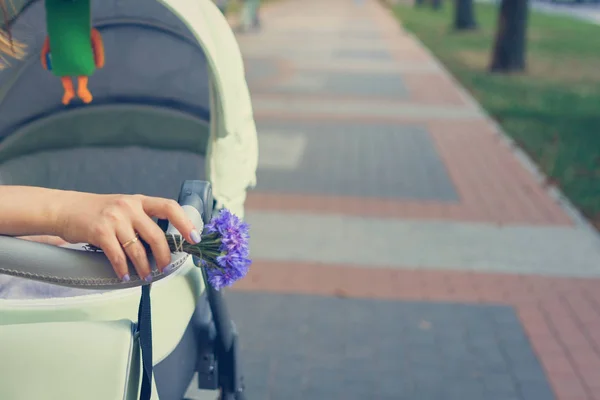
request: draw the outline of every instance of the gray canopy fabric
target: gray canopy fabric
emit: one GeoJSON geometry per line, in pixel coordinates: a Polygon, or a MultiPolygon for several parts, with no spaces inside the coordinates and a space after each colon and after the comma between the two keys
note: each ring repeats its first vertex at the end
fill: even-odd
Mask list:
{"type": "Polygon", "coordinates": [[[107,63],[90,78],[89,87],[95,99],[89,106],[76,102],[66,107],[61,104],[63,90],[59,78],[42,68],[39,55],[46,34],[44,0],[16,3],[21,12],[13,19],[12,36],[28,45],[28,58],[0,71],[0,184],[23,184],[106,193],[129,192],[175,197],[182,179],[204,179],[204,157],[210,129],[209,67],[203,51],[185,25],[158,1],[122,0],[92,0],[93,25],[102,33],[107,63]],[[163,177],[160,182],[149,178],[163,177]]]}
{"type": "MultiPolygon", "coordinates": [[[[13,0],[19,11],[12,24],[14,37],[26,42],[30,54],[28,59],[0,72],[0,170],[3,162],[41,151],[90,147],[140,147],[190,152],[205,157],[206,179],[212,183],[213,193],[219,207],[225,207],[243,218],[247,188],[255,186],[258,160],[258,143],[250,96],[246,82],[242,57],[235,37],[223,15],[210,0],[92,0],[93,23],[103,35],[106,54],[106,66],[91,77],[89,86],[95,99],[89,106],[75,103],[65,108],[61,103],[62,89],[59,79],[41,68],[39,54],[45,35],[43,1],[13,0]]],[[[186,175],[175,179],[196,179],[204,177],[186,175]]]]}
{"type": "MultiPolygon", "coordinates": [[[[118,102],[131,102],[175,108],[207,119],[210,107],[207,63],[202,50],[183,23],[161,4],[155,1],[125,0],[97,0],[92,2],[94,26],[102,33],[106,55],[106,66],[95,73],[90,80],[90,88],[94,96],[94,105],[118,102]]],[[[43,0],[37,0],[25,7],[12,26],[13,36],[25,42],[28,46],[29,58],[23,62],[14,62],[12,67],[0,72],[1,101],[0,106],[0,138],[26,121],[65,109],[60,102],[62,95],[62,87],[59,79],[41,67],[39,54],[46,35],[43,0]]]]}
{"type": "Polygon", "coordinates": [[[138,147],[108,148],[83,147],[83,148],[39,152],[9,160],[0,166],[0,184],[38,186],[98,193],[116,193],[133,194],[142,193],[146,195],[173,198],[177,196],[183,179],[202,179],[205,174],[204,158],[199,155],[187,152],[151,149],[138,147]]]}

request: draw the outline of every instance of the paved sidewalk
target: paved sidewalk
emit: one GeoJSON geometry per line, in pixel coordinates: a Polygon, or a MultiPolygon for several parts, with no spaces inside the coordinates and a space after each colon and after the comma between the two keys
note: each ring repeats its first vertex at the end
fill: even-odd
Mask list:
{"type": "Polygon", "coordinates": [[[550,195],[481,110],[413,37],[405,32],[377,0],[283,0],[262,10],[263,32],[239,37],[259,130],[260,160],[257,188],[250,193],[247,204],[253,235],[253,271],[229,295],[241,335],[249,399],[290,399],[589,400],[600,399],[600,241],[597,234],[550,195]]]}
{"type": "Polygon", "coordinates": [[[574,18],[590,22],[596,24],[600,24],[600,4],[596,3],[579,4],[575,3],[568,3],[564,4],[547,1],[535,1],[531,4],[534,9],[551,14],[556,14],[570,16],[574,18]]]}
{"type": "MultiPolygon", "coordinates": [[[[600,24],[600,2],[590,2],[578,3],[574,1],[564,2],[549,0],[532,0],[529,4],[533,10],[545,13],[566,16],[595,24],[600,24]]],[[[492,3],[498,5],[500,4],[501,0],[474,0],[483,3],[492,3]]]]}

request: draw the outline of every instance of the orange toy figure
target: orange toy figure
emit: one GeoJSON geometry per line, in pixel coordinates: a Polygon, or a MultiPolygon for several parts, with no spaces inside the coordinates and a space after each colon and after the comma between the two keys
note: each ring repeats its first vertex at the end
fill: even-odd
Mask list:
{"type": "Polygon", "coordinates": [[[67,106],[75,96],[73,78],[77,77],[77,96],[85,103],[90,103],[93,97],[88,88],[88,77],[92,75],[96,69],[104,67],[105,59],[103,42],[99,31],[91,26],[90,8],[90,0],[45,0],[48,35],[45,40],[41,53],[41,60],[42,66],[60,78],[64,89],[62,103],[67,106]]]}

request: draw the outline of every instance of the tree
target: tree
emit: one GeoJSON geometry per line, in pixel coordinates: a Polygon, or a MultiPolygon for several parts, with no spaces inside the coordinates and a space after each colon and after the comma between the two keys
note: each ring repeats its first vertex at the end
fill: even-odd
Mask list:
{"type": "Polygon", "coordinates": [[[477,24],[475,20],[474,13],[473,0],[455,0],[455,4],[454,27],[457,30],[471,30],[477,28],[477,24]]]}
{"type": "Polygon", "coordinates": [[[526,67],[526,34],[528,14],[528,0],[502,0],[498,20],[495,44],[493,50],[490,68],[491,72],[499,72],[506,73],[511,72],[524,71],[526,67]]]}

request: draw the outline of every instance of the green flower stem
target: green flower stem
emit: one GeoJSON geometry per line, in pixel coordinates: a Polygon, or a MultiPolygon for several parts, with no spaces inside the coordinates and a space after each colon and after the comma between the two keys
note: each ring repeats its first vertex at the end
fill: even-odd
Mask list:
{"type": "Polygon", "coordinates": [[[219,256],[223,255],[221,254],[223,253],[216,251],[218,252],[207,250],[206,250],[202,252],[204,255],[209,256],[215,259],[219,256]]]}
{"type": "Polygon", "coordinates": [[[196,245],[198,246],[209,246],[213,245],[220,246],[221,242],[222,242],[220,238],[218,239],[213,239],[205,241],[201,241],[201,242],[196,245]]]}

